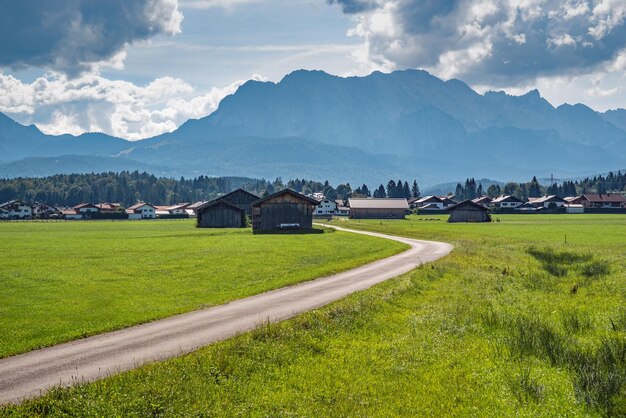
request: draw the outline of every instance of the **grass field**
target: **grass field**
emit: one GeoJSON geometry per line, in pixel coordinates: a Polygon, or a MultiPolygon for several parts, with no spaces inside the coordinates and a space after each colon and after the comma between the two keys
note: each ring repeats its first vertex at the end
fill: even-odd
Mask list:
{"type": "Polygon", "coordinates": [[[626,216],[552,216],[504,215],[492,224],[448,224],[442,221],[420,221],[418,216],[405,221],[348,221],[340,225],[454,243],[456,249],[450,256],[316,311],[205,348],[191,354],[86,385],[52,391],[45,397],[0,411],[0,415],[161,416],[555,416],[626,416],[626,216]]]}
{"type": "Polygon", "coordinates": [[[322,234],[302,235],[254,235],[248,230],[219,230],[197,229],[192,221],[94,222],[73,223],[0,223],[0,349],[0,357],[97,333],[226,302],[272,289],[345,270],[401,251],[406,247],[401,244],[371,237],[328,231],[322,234]]]}

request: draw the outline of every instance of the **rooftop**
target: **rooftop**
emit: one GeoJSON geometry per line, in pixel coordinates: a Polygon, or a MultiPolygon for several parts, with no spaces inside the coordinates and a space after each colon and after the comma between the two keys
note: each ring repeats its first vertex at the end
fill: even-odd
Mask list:
{"type": "Polygon", "coordinates": [[[388,209],[409,209],[407,200],[403,198],[399,199],[395,198],[383,198],[379,199],[373,198],[368,198],[364,199],[349,199],[349,206],[352,208],[365,208],[388,209]]]}

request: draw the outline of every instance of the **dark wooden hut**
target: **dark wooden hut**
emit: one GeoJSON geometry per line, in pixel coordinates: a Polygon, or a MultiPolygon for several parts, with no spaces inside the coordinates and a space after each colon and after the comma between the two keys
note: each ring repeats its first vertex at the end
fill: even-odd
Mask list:
{"type": "Polygon", "coordinates": [[[246,226],[246,215],[245,210],[232,204],[224,200],[218,199],[204,205],[198,212],[197,217],[197,226],[203,228],[241,228],[246,226]]]}
{"type": "Polygon", "coordinates": [[[214,200],[222,200],[226,201],[231,204],[244,210],[247,215],[250,216],[252,215],[252,203],[258,200],[260,197],[240,188],[217,198],[214,200]]]}
{"type": "Polygon", "coordinates": [[[314,208],[320,203],[316,200],[289,189],[285,189],[257,201],[252,204],[252,225],[254,233],[259,233],[279,230],[294,229],[312,229],[312,223],[314,208]]]}
{"type": "Polygon", "coordinates": [[[447,222],[490,222],[491,218],[489,214],[490,210],[482,205],[481,205],[470,200],[466,200],[446,209],[451,214],[447,222]]]}

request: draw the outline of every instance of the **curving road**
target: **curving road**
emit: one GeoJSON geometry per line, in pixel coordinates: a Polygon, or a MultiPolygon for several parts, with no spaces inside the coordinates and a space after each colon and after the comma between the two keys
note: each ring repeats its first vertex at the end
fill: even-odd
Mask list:
{"type": "Polygon", "coordinates": [[[330,303],[347,295],[408,272],[423,263],[434,261],[450,253],[453,248],[450,244],[404,238],[369,232],[352,230],[331,226],[338,230],[385,238],[409,244],[411,248],[403,253],[365,265],[349,271],[287,287],[202,310],[188,313],[31,352],[0,360],[0,403],[17,403],[24,399],[41,395],[51,386],[70,385],[79,381],[91,381],[113,374],[138,367],[146,363],[166,359],[190,352],[198,348],[248,331],[268,322],[277,322],[330,303]]]}

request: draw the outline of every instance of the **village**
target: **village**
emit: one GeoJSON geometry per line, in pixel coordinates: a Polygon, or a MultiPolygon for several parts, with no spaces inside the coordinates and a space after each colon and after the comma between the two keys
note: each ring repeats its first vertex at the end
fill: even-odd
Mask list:
{"type": "Polygon", "coordinates": [[[510,195],[502,195],[498,197],[481,196],[471,200],[455,201],[452,195],[444,196],[432,195],[414,198],[364,198],[330,199],[322,193],[302,194],[287,188],[261,198],[254,194],[240,188],[209,201],[202,201],[165,206],[142,202],[126,207],[119,203],[84,203],[71,207],[57,207],[43,203],[30,204],[19,200],[13,200],[0,204],[0,220],[55,220],[76,221],[99,220],[140,220],[196,218],[196,226],[202,228],[239,228],[251,226],[254,232],[278,230],[311,229],[314,218],[387,219],[404,219],[408,214],[426,215],[449,215],[448,222],[492,222],[491,214],[547,214],[626,213],[626,197],[621,193],[585,194],[563,198],[555,195],[523,199],[510,195]]]}

